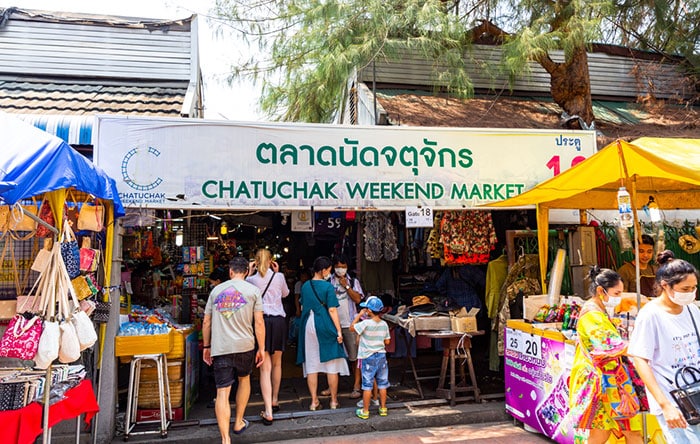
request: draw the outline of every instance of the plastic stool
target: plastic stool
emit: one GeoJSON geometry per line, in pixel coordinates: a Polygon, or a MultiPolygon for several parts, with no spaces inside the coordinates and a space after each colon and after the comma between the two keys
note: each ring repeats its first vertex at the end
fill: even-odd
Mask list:
{"type": "Polygon", "coordinates": [[[167,359],[165,354],[149,354],[145,355],[135,355],[131,361],[130,368],[130,374],[127,403],[125,423],[125,434],[123,440],[128,442],[130,435],[160,433],[162,439],[167,437],[167,430],[173,417],[170,394],[169,382],[167,372],[167,359]],[[156,423],[160,422],[160,430],[152,430],[132,432],[137,423],[135,420],[138,401],[141,367],[141,363],[145,360],[151,360],[155,362],[158,382],[160,413],[160,420],[152,421],[142,421],[137,424],[156,423]],[[166,401],[168,415],[166,416],[166,401]]]}

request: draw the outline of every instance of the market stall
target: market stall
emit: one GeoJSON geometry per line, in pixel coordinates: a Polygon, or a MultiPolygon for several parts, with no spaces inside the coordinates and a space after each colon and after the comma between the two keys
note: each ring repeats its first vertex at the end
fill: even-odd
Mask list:
{"type": "MultiPolygon", "coordinates": [[[[640,306],[638,245],[639,239],[637,210],[649,202],[655,202],[661,210],[700,209],[700,139],[680,139],[642,138],[630,143],[619,141],[612,143],[575,167],[516,197],[488,205],[492,207],[513,207],[536,204],[538,227],[548,227],[550,209],[618,209],[618,189],[623,186],[630,191],[634,221],[633,226],[637,283],[636,306],[640,306]]],[[[561,443],[572,442],[572,423],[567,422],[568,402],[568,373],[573,359],[574,345],[563,333],[561,324],[541,322],[528,318],[528,323],[512,320],[507,324],[505,349],[506,361],[507,409],[511,415],[561,443]],[[546,411],[539,411],[537,406],[546,407],[546,411]],[[530,396],[522,396],[529,391],[530,396]]],[[[546,288],[547,236],[539,235],[538,240],[543,288],[546,288]]],[[[664,442],[651,419],[646,430],[653,442],[664,442]]]]}
{"type": "MultiPolygon", "coordinates": [[[[3,135],[2,148],[3,155],[0,161],[0,201],[10,213],[10,217],[28,217],[53,232],[54,240],[58,240],[55,233],[60,233],[63,225],[66,195],[72,192],[99,202],[104,210],[104,218],[99,230],[104,233],[103,267],[104,267],[102,302],[109,302],[112,288],[110,284],[112,261],[115,218],[123,216],[124,212],[114,181],[102,171],[60,139],[8,115],[0,113],[0,129],[3,135]],[[37,199],[50,204],[52,224],[32,213],[28,201],[37,199]]],[[[100,342],[96,349],[97,368],[101,359],[102,346],[110,325],[102,324],[100,330],[100,342]]],[[[20,242],[30,242],[36,233],[31,231],[15,238],[20,242]]],[[[45,441],[47,429],[55,422],[45,412],[43,420],[45,441]]],[[[95,412],[94,401],[84,412],[95,412]]],[[[79,416],[81,408],[74,406],[73,411],[79,416]]],[[[17,265],[13,257],[11,267],[16,269],[17,265]]],[[[46,374],[51,376],[51,364],[46,374]]],[[[111,322],[116,326],[116,317],[111,322]]]]}

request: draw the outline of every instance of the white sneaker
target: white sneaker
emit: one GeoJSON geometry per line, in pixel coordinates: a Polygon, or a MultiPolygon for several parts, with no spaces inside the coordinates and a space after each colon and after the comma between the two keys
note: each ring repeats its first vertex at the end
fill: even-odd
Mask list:
{"type": "MultiPolygon", "coordinates": [[[[380,404],[379,399],[371,399],[370,404],[372,405],[370,406],[378,407],[380,404]]],[[[359,408],[363,408],[364,407],[363,400],[361,399],[357,402],[356,406],[359,408]]]]}

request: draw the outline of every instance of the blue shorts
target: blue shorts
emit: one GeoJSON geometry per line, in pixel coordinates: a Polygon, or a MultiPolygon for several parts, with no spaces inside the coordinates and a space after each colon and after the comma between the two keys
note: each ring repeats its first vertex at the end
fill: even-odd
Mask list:
{"type": "Polygon", "coordinates": [[[388,389],[390,385],[388,378],[388,365],[385,353],[380,353],[378,352],[366,358],[361,359],[362,390],[372,390],[375,379],[376,379],[378,389],[388,389]]]}

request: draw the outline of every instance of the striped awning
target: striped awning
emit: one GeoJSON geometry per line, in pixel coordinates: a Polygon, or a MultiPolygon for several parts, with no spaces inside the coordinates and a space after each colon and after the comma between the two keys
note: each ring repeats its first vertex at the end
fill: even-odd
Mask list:
{"type": "Polygon", "coordinates": [[[70,145],[93,145],[92,132],[95,117],[90,115],[67,115],[15,114],[13,115],[27,122],[40,129],[56,136],[62,139],[70,145]]]}

